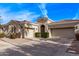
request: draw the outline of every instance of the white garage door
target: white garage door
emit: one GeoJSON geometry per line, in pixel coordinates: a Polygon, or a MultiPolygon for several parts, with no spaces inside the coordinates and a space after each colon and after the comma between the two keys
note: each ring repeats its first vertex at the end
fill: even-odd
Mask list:
{"type": "Polygon", "coordinates": [[[74,38],[75,36],[74,29],[53,29],[52,32],[52,37],[56,37],[63,38],[74,38]]]}

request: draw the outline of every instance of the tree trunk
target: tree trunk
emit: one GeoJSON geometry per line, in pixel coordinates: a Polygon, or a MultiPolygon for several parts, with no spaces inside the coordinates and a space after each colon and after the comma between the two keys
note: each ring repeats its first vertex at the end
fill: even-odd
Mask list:
{"type": "Polygon", "coordinates": [[[24,25],[23,23],[21,28],[22,32],[22,38],[26,38],[24,36],[24,30],[25,32],[24,25]]]}

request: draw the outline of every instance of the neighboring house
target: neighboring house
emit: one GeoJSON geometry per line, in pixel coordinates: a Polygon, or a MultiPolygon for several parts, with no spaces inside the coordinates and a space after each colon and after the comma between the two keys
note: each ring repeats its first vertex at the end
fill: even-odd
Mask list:
{"type": "Polygon", "coordinates": [[[5,27],[6,31],[5,31],[7,35],[10,35],[12,33],[18,33],[22,36],[20,37],[23,38],[27,37],[28,32],[31,30],[33,30],[33,28],[31,26],[31,22],[27,21],[23,20],[25,21],[20,21],[12,20],[8,23],[7,23],[5,27]]]}
{"type": "Polygon", "coordinates": [[[79,20],[63,20],[59,22],[55,22],[50,19],[49,19],[46,17],[41,17],[43,18],[39,18],[35,23],[30,23],[32,22],[26,21],[27,20],[21,21],[12,20],[6,25],[8,25],[7,28],[8,28],[7,33],[15,33],[20,32],[21,33],[21,37],[24,38],[28,38],[26,37],[31,38],[36,36],[34,34],[37,32],[48,32],[49,34],[49,38],[71,38],[69,39],[74,38],[75,38],[75,25],[79,24],[79,20]]]}

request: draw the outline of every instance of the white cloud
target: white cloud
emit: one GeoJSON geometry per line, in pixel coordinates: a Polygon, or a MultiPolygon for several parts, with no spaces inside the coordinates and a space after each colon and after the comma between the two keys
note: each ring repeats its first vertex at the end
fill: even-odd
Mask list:
{"type": "Polygon", "coordinates": [[[40,16],[34,13],[36,12],[31,12],[27,10],[22,10],[15,13],[11,12],[8,11],[11,11],[10,8],[0,8],[0,14],[2,21],[0,20],[2,23],[6,23],[10,21],[11,20],[25,20],[32,21],[36,18],[40,16]]]}
{"type": "Polygon", "coordinates": [[[40,5],[39,3],[39,7],[41,11],[44,16],[48,17],[47,13],[48,13],[46,8],[46,4],[45,3],[41,3],[40,5]]]}
{"type": "Polygon", "coordinates": [[[18,13],[18,14],[14,16],[13,14],[13,18],[15,19],[20,20],[30,20],[31,21],[35,18],[39,17],[39,15],[38,15],[33,12],[32,12],[25,10],[23,12],[23,10],[19,12],[18,13]]]}
{"type": "Polygon", "coordinates": [[[0,8],[0,17],[1,15],[0,19],[2,19],[0,21],[1,23],[5,21],[6,18],[6,22],[7,21],[9,17],[8,18],[8,13],[9,9],[7,8],[0,8]]]}
{"type": "Polygon", "coordinates": [[[79,19],[79,9],[78,9],[75,16],[74,15],[73,20],[78,19],[79,19]]]}
{"type": "Polygon", "coordinates": [[[39,7],[43,15],[44,16],[48,18],[48,19],[53,21],[54,22],[51,18],[49,18],[47,14],[48,14],[48,12],[46,8],[47,3],[46,5],[46,3],[43,3],[39,4],[39,7]]]}

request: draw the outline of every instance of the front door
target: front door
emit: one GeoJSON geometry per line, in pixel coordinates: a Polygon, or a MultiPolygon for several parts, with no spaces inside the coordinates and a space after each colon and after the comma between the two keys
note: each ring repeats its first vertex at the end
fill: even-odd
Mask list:
{"type": "Polygon", "coordinates": [[[45,33],[45,26],[43,25],[41,25],[41,37],[44,37],[44,34],[42,33],[45,33]]]}

